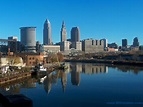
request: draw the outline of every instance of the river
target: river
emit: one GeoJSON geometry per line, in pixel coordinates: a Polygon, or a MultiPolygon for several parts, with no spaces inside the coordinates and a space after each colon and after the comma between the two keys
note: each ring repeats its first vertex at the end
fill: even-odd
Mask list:
{"type": "Polygon", "coordinates": [[[6,85],[0,87],[2,88],[13,93],[19,93],[23,94],[33,100],[33,107],[119,107],[142,107],[143,105],[143,67],[129,66],[120,65],[120,66],[109,65],[92,63],[66,63],[69,69],[68,69],[64,71],[55,71],[46,76],[44,75],[36,76],[38,77],[28,78],[27,80],[12,84],[6,85]]]}

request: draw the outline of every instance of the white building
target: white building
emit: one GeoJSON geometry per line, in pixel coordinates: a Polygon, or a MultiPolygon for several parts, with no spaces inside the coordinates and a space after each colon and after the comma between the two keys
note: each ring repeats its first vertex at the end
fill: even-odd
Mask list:
{"type": "Polygon", "coordinates": [[[80,42],[72,42],[72,48],[76,49],[78,51],[82,51],[82,43],[80,42]]]}
{"type": "Polygon", "coordinates": [[[69,51],[70,47],[70,42],[68,41],[63,41],[62,43],[61,41],[60,47],[60,51],[69,51]]]}
{"type": "Polygon", "coordinates": [[[40,47],[40,51],[46,53],[44,52],[49,53],[56,53],[60,52],[60,45],[43,45],[40,47]]]}

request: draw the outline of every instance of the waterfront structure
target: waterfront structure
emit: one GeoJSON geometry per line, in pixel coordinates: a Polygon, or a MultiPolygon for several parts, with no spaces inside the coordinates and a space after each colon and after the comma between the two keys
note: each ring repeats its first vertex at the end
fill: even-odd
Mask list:
{"type": "Polygon", "coordinates": [[[122,47],[127,47],[128,46],[127,39],[122,39],[122,47]]]}
{"type": "Polygon", "coordinates": [[[102,40],[97,40],[89,39],[85,39],[87,40],[83,40],[82,43],[82,51],[86,52],[84,53],[89,53],[102,52],[104,51],[104,41],[102,40]]]}
{"type": "Polygon", "coordinates": [[[21,41],[21,45],[24,46],[25,53],[26,52],[36,52],[36,27],[21,27],[20,29],[21,41]]]}
{"type": "Polygon", "coordinates": [[[27,66],[34,66],[38,63],[46,63],[46,61],[43,53],[28,53],[30,52],[26,53],[27,52],[23,53],[17,53],[16,56],[18,56],[22,57],[24,64],[25,62],[27,66]]]}
{"type": "Polygon", "coordinates": [[[136,36],[133,40],[133,47],[138,47],[139,46],[139,42],[137,37],[136,36]]]}
{"type": "Polygon", "coordinates": [[[40,48],[41,52],[48,53],[56,53],[60,52],[60,45],[42,45],[40,48]]]}
{"type": "Polygon", "coordinates": [[[71,42],[79,42],[80,40],[80,31],[79,27],[73,27],[71,30],[71,42]]]}
{"type": "Polygon", "coordinates": [[[46,21],[44,23],[43,36],[43,44],[46,45],[51,45],[52,43],[51,30],[51,25],[49,20],[47,18],[46,21]]]}
{"type": "Polygon", "coordinates": [[[65,24],[64,20],[62,23],[61,34],[61,42],[67,41],[67,34],[65,24]]]}

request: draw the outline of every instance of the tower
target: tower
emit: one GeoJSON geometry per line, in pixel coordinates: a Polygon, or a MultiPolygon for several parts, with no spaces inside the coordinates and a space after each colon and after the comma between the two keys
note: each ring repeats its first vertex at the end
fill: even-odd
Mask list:
{"type": "Polygon", "coordinates": [[[46,45],[51,45],[52,44],[51,31],[51,25],[48,19],[47,18],[44,24],[43,35],[43,44],[46,45]]]}
{"type": "Polygon", "coordinates": [[[128,43],[127,45],[127,39],[122,39],[122,47],[127,47],[128,43]]]}
{"type": "Polygon", "coordinates": [[[136,36],[133,40],[133,46],[135,47],[139,46],[138,38],[136,36]]]}
{"type": "Polygon", "coordinates": [[[71,30],[71,42],[79,42],[80,40],[80,32],[79,27],[73,27],[71,30]]]}
{"type": "Polygon", "coordinates": [[[65,24],[64,20],[62,23],[61,34],[61,42],[63,42],[67,40],[67,34],[65,24]]]}
{"type": "Polygon", "coordinates": [[[36,27],[21,27],[20,30],[21,38],[21,42],[22,46],[24,46],[25,51],[28,52],[36,52],[36,27]]]}

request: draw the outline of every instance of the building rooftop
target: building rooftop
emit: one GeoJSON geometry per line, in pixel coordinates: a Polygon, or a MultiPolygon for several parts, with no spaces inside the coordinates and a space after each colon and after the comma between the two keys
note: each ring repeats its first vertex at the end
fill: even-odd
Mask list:
{"type": "Polygon", "coordinates": [[[37,28],[35,27],[31,27],[33,26],[29,27],[20,27],[20,29],[24,29],[31,28],[37,28]]]}

